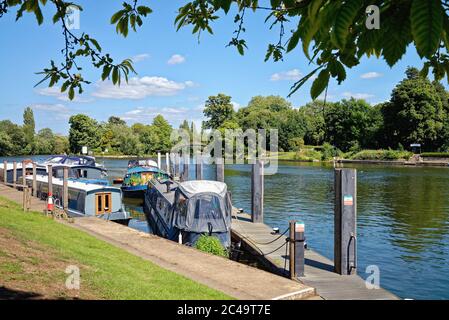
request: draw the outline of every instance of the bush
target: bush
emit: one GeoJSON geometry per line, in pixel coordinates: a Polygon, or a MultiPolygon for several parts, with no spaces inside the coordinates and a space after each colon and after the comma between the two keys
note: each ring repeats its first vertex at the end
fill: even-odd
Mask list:
{"type": "Polygon", "coordinates": [[[430,157],[445,158],[449,158],[449,153],[447,152],[426,152],[421,154],[421,157],[430,157]]]}
{"type": "Polygon", "coordinates": [[[322,160],[325,161],[330,160],[334,157],[336,157],[340,155],[341,151],[337,148],[328,143],[324,143],[322,147],[322,160]]]}
{"type": "Polygon", "coordinates": [[[297,152],[294,157],[294,160],[305,161],[321,160],[322,156],[322,153],[318,151],[311,149],[304,149],[304,150],[297,152]]]}
{"type": "Polygon", "coordinates": [[[213,236],[201,235],[195,245],[195,248],[201,251],[215,255],[224,257],[228,257],[228,253],[227,251],[222,245],[219,239],[213,236]]]}
{"type": "Polygon", "coordinates": [[[392,150],[388,149],[390,150],[364,150],[354,154],[350,157],[350,159],[359,160],[398,160],[402,159],[406,160],[410,158],[412,155],[412,153],[407,151],[398,151],[392,150]]]}

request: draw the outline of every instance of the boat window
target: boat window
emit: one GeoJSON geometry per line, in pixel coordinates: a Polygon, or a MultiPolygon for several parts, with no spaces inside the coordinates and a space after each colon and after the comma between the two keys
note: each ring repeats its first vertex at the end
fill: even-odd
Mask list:
{"type": "Polygon", "coordinates": [[[50,158],[47,160],[45,161],[48,163],[60,163],[63,159],[63,157],[54,157],[50,158]]]}
{"type": "Polygon", "coordinates": [[[112,197],[111,193],[99,193],[95,195],[96,209],[96,215],[113,212],[112,211],[112,197]]]}
{"type": "Polygon", "coordinates": [[[209,232],[209,228],[211,227],[213,232],[223,232],[227,231],[227,226],[225,221],[223,218],[223,210],[225,210],[226,203],[225,205],[221,198],[215,195],[209,194],[204,194],[190,200],[190,201],[194,200],[189,209],[190,212],[187,223],[191,231],[196,232],[209,232]]]}

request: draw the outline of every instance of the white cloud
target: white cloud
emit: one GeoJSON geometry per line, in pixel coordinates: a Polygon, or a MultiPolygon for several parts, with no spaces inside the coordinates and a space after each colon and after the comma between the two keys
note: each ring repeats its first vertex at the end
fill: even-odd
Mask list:
{"type": "Polygon", "coordinates": [[[111,81],[99,82],[96,85],[96,90],[92,95],[99,98],[120,99],[135,99],[133,100],[143,99],[150,96],[172,96],[187,88],[195,85],[192,81],[176,82],[163,77],[154,77],[144,76],[146,77],[139,78],[135,77],[130,79],[128,83],[123,83],[119,86],[113,85],[111,81]]]}
{"type": "Polygon", "coordinates": [[[179,54],[175,54],[171,56],[171,58],[166,62],[171,65],[180,64],[184,63],[186,60],[187,59],[183,56],[179,54]]]}
{"type": "Polygon", "coordinates": [[[29,106],[35,111],[37,111],[44,112],[47,117],[51,117],[52,119],[61,120],[66,120],[70,117],[71,113],[70,109],[65,106],[66,105],[60,104],[42,104],[36,103],[29,106]]]}
{"type": "Polygon", "coordinates": [[[233,106],[235,111],[239,110],[242,106],[237,102],[233,101],[231,102],[233,106]]]}
{"type": "Polygon", "coordinates": [[[197,108],[173,107],[138,107],[138,108],[131,110],[120,116],[124,120],[130,123],[135,123],[137,122],[149,124],[152,123],[154,117],[158,115],[162,115],[169,123],[176,127],[184,120],[193,121],[196,123],[201,123],[202,119],[202,111],[197,108]]]}
{"type": "Polygon", "coordinates": [[[288,71],[283,72],[275,73],[271,76],[270,80],[273,81],[289,80],[293,80],[295,81],[300,80],[303,76],[301,72],[297,69],[293,69],[288,71]]]}
{"type": "Polygon", "coordinates": [[[375,95],[366,93],[358,93],[344,92],[342,95],[346,98],[364,99],[369,99],[375,97],[375,95]]]}
{"type": "Polygon", "coordinates": [[[363,79],[372,79],[382,77],[383,75],[382,73],[374,72],[367,72],[369,73],[365,73],[360,76],[363,79]]]}
{"type": "Polygon", "coordinates": [[[149,58],[150,56],[149,54],[145,53],[144,54],[140,54],[136,55],[130,59],[135,63],[137,63],[145,60],[149,58]]]}
{"type": "Polygon", "coordinates": [[[67,92],[61,92],[61,91],[60,87],[56,86],[53,87],[48,87],[36,90],[36,93],[40,95],[45,96],[54,97],[61,101],[70,102],[74,102],[83,103],[90,102],[94,99],[91,99],[85,98],[77,94],[73,100],[69,100],[67,92]]]}

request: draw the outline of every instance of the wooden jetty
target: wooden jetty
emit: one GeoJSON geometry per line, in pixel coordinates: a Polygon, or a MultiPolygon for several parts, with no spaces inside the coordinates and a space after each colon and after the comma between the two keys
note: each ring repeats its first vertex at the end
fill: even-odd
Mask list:
{"type": "MultiPolygon", "coordinates": [[[[399,298],[385,289],[368,289],[363,279],[357,275],[340,275],[334,272],[334,264],[331,260],[326,258],[311,249],[305,250],[305,276],[299,278],[299,281],[307,285],[316,289],[316,293],[323,299],[328,300],[344,300],[348,299],[377,300],[397,300],[399,298]]],[[[234,240],[242,242],[242,247],[250,252],[267,269],[279,275],[288,276],[290,272],[290,264],[288,252],[286,249],[286,240],[288,235],[273,234],[273,229],[262,223],[255,223],[251,222],[251,216],[245,213],[241,213],[235,208],[232,226],[232,236],[234,240]]]]}

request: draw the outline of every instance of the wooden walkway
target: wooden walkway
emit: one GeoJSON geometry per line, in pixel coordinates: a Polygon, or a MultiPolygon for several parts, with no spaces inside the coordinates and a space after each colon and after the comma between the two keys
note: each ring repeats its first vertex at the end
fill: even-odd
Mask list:
{"type": "MultiPolygon", "coordinates": [[[[333,271],[333,262],[317,253],[312,250],[306,250],[305,255],[305,277],[300,278],[301,282],[316,289],[317,294],[323,299],[328,300],[344,300],[351,299],[374,300],[397,300],[399,298],[385,289],[368,289],[363,279],[357,275],[347,276],[341,276],[333,271]]],[[[272,271],[281,275],[287,276],[289,272],[288,250],[286,255],[286,236],[274,235],[271,228],[264,224],[260,223],[252,223],[248,214],[240,213],[234,209],[234,218],[232,222],[232,237],[237,240],[242,240],[242,246],[254,254],[262,265],[272,271]]]]}

